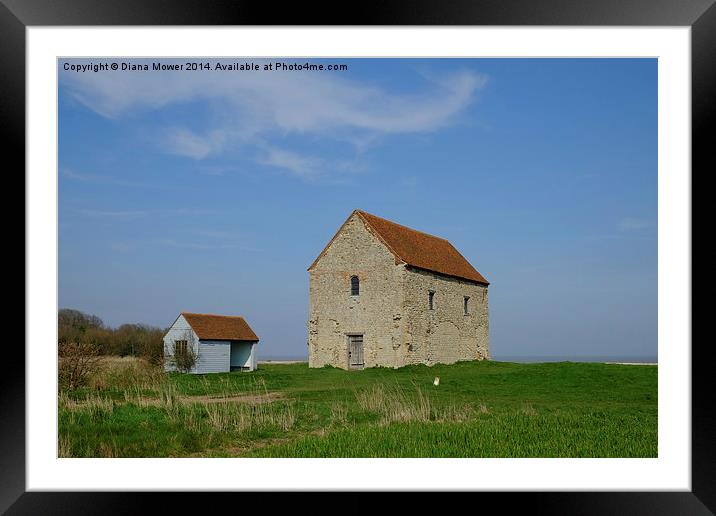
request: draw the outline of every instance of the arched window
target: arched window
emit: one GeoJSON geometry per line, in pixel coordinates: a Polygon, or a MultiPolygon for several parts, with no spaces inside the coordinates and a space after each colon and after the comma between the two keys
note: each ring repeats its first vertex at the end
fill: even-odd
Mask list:
{"type": "Polygon", "coordinates": [[[351,282],[351,296],[355,296],[359,295],[359,278],[356,276],[351,276],[350,280],[351,282]]]}

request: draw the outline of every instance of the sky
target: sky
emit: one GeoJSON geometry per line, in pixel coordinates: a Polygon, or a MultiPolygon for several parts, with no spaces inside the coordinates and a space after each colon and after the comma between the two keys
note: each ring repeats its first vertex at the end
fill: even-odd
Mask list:
{"type": "Polygon", "coordinates": [[[243,315],[261,339],[259,359],[307,356],[308,267],[354,208],[448,239],[489,282],[490,349],[493,356],[657,356],[657,59],[326,59],[279,60],[286,64],[349,65],[343,70],[275,70],[275,60],[192,59],[58,60],[58,156],[59,306],[98,315],[110,327],[133,322],[168,328],[181,311],[243,315]],[[109,63],[148,65],[150,70],[98,70],[75,65],[109,63]],[[169,64],[203,63],[211,69],[151,71],[153,62],[169,64]],[[217,70],[216,62],[259,65],[260,70],[217,70]]]}

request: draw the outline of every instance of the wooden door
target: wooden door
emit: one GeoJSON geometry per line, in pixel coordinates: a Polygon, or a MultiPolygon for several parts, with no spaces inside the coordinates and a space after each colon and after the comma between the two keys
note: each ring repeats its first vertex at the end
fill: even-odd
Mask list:
{"type": "Polygon", "coordinates": [[[363,340],[363,335],[348,335],[348,360],[350,369],[363,369],[364,365],[363,340]]]}

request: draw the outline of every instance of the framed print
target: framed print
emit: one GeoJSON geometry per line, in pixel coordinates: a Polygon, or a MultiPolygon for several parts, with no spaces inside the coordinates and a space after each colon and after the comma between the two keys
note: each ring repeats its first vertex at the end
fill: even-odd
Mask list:
{"type": "Polygon", "coordinates": [[[9,346],[3,401],[2,508],[12,514],[67,511],[126,512],[141,510],[151,490],[172,508],[218,496],[254,495],[258,505],[282,491],[358,492],[389,491],[422,492],[465,492],[503,504],[540,505],[544,513],[710,514],[715,506],[712,395],[704,349],[691,341],[691,170],[708,166],[716,8],[703,0],[654,7],[635,1],[613,8],[589,2],[506,3],[498,9],[482,1],[402,10],[393,2],[358,8],[350,20],[314,7],[271,11],[253,4],[142,3],[119,9],[103,2],[2,2],[2,113],[8,127],[8,151],[25,167],[26,286],[25,349],[9,346]],[[203,492],[189,502],[181,491],[203,492]]]}

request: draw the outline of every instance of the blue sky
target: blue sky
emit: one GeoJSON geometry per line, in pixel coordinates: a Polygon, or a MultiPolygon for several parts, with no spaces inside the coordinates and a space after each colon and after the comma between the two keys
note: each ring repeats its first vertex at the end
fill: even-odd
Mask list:
{"type": "Polygon", "coordinates": [[[310,59],[311,63],[347,63],[348,71],[71,72],[59,65],[59,305],[99,315],[110,326],[134,321],[166,328],[181,310],[244,315],[261,338],[262,357],[306,355],[307,268],[352,210],[357,208],[448,239],[490,282],[491,351],[494,355],[657,356],[657,61],[653,59],[310,59]]]}

